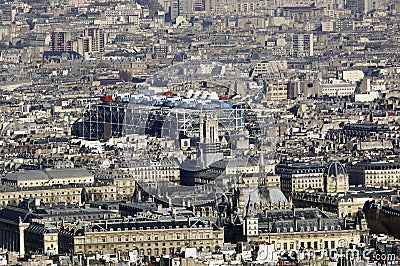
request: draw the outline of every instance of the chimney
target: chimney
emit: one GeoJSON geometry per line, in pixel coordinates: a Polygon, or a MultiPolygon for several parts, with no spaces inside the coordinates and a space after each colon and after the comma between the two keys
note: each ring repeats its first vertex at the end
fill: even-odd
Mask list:
{"type": "Polygon", "coordinates": [[[322,231],[322,220],[320,216],[318,219],[318,230],[321,231],[322,231]]]}

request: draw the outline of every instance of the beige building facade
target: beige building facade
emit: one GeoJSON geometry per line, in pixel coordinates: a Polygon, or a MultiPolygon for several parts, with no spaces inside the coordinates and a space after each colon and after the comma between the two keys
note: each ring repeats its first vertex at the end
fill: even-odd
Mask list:
{"type": "Polygon", "coordinates": [[[156,256],[173,254],[185,247],[195,247],[201,250],[215,251],[219,247],[223,245],[224,239],[224,230],[209,221],[200,220],[195,218],[182,218],[161,220],[139,219],[132,218],[118,219],[113,219],[75,224],[64,224],[59,233],[59,253],[72,252],[76,254],[93,254],[101,250],[126,252],[136,250],[142,255],[156,256]]]}

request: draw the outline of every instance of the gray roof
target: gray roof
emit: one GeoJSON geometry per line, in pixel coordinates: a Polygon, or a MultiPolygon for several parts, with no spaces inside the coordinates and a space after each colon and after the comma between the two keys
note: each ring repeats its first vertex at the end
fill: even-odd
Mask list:
{"type": "Polygon", "coordinates": [[[20,171],[11,173],[7,173],[2,179],[5,180],[9,180],[13,181],[22,180],[39,179],[43,179],[48,178],[47,174],[44,171],[40,170],[27,170],[25,171],[20,171]]]}
{"type": "Polygon", "coordinates": [[[347,173],[347,172],[344,166],[340,163],[341,162],[337,160],[333,160],[326,166],[325,173],[328,176],[333,176],[335,177],[339,175],[346,175],[347,173]]]}
{"type": "Polygon", "coordinates": [[[290,232],[290,228],[295,232],[302,231],[314,231],[341,230],[355,227],[351,221],[347,221],[347,226],[342,219],[329,217],[320,210],[316,208],[297,208],[295,209],[268,210],[263,213],[258,213],[259,226],[259,230],[265,233],[269,232],[273,233],[286,232],[290,232]]]}
{"type": "Polygon", "coordinates": [[[259,207],[261,205],[265,206],[274,205],[279,205],[283,206],[288,204],[288,202],[286,198],[280,189],[281,188],[275,187],[263,187],[259,186],[261,187],[251,187],[243,188],[242,190],[243,196],[245,200],[245,203],[248,204],[253,207],[254,207],[256,203],[259,207]]]}
{"type": "Polygon", "coordinates": [[[64,168],[62,169],[46,169],[45,171],[50,178],[70,177],[76,177],[91,176],[92,174],[88,171],[84,169],[80,168],[64,168]]]}
{"type": "Polygon", "coordinates": [[[57,169],[35,170],[31,170],[19,171],[11,173],[7,173],[1,180],[8,180],[12,181],[23,180],[42,179],[46,179],[68,177],[78,177],[91,176],[92,174],[86,170],[79,168],[68,168],[64,169],[57,169]]]}
{"type": "Polygon", "coordinates": [[[244,167],[257,166],[258,164],[258,159],[254,157],[245,157],[241,158],[236,158],[220,160],[211,164],[210,167],[211,168],[219,168],[223,169],[228,168],[234,169],[232,168],[244,167]]]}
{"type": "Polygon", "coordinates": [[[18,224],[20,219],[21,219],[22,222],[25,222],[29,220],[30,212],[31,211],[15,207],[9,206],[8,206],[0,210],[0,219],[11,223],[18,224]]]}

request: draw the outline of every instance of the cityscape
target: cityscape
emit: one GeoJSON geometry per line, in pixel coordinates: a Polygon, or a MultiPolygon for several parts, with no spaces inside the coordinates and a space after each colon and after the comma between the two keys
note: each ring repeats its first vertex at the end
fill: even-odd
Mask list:
{"type": "Polygon", "coordinates": [[[400,265],[400,0],[20,0],[0,0],[0,265],[45,266],[135,266],[143,265],[166,266],[255,266],[259,265],[358,266],[400,265]]]}

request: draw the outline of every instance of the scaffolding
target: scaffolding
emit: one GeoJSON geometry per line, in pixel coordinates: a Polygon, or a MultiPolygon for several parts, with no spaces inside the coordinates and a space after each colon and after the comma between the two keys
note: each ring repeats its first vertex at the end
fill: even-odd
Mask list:
{"type": "Polygon", "coordinates": [[[199,119],[201,113],[205,116],[217,118],[219,125],[219,137],[228,134],[236,134],[242,130],[244,126],[243,115],[243,110],[240,104],[230,108],[199,109],[197,108],[178,108],[150,105],[119,102],[113,102],[104,102],[93,105],[90,108],[85,114],[82,121],[81,136],[86,139],[93,140],[106,140],[113,138],[125,136],[130,134],[147,135],[172,139],[177,139],[181,136],[190,137],[199,137],[199,119]]]}

